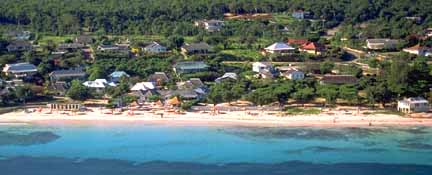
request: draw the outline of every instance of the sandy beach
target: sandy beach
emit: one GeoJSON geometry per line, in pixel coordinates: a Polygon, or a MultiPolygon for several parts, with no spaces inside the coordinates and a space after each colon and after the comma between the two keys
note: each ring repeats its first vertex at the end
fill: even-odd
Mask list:
{"type": "Polygon", "coordinates": [[[180,114],[164,112],[163,117],[158,112],[142,111],[137,111],[132,115],[126,111],[121,113],[114,114],[108,114],[97,108],[90,108],[91,110],[84,113],[73,114],[69,113],[54,112],[50,114],[45,111],[28,113],[21,111],[12,112],[0,115],[0,123],[4,124],[23,123],[68,123],[72,124],[87,123],[103,123],[110,124],[134,122],[138,122],[154,124],[177,125],[187,125],[224,126],[235,125],[279,127],[300,126],[345,127],[385,126],[406,126],[413,125],[432,126],[432,118],[412,118],[402,117],[398,115],[384,114],[363,115],[339,114],[295,115],[279,116],[274,113],[259,111],[249,111],[223,112],[223,114],[215,115],[210,113],[190,112],[185,112],[180,114]]]}

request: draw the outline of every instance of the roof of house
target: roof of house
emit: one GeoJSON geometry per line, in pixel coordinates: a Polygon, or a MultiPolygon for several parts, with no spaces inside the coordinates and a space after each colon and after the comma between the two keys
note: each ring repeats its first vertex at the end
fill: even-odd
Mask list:
{"type": "Polygon", "coordinates": [[[294,10],[293,13],[305,13],[305,11],[301,9],[296,9],[298,10],[294,10]]]}
{"type": "Polygon", "coordinates": [[[58,45],[58,49],[77,49],[84,48],[85,46],[84,44],[76,43],[63,43],[58,45]]]}
{"type": "Polygon", "coordinates": [[[93,37],[92,37],[88,35],[80,35],[76,37],[76,41],[79,43],[92,43],[93,41],[93,37]]]}
{"type": "Polygon", "coordinates": [[[277,74],[278,73],[274,70],[267,70],[263,69],[259,71],[258,74],[258,75],[262,75],[260,76],[265,75],[263,76],[268,77],[272,78],[276,76],[277,74]]]}
{"type": "Polygon", "coordinates": [[[15,46],[15,47],[19,46],[17,47],[27,47],[31,46],[31,43],[29,41],[21,40],[13,40],[15,41],[11,41],[7,47],[15,46]]]}
{"type": "Polygon", "coordinates": [[[10,37],[14,37],[15,39],[22,40],[28,40],[30,38],[31,34],[31,32],[29,31],[21,31],[13,30],[15,31],[10,31],[5,33],[6,36],[10,37]]]}
{"type": "Polygon", "coordinates": [[[279,42],[275,43],[265,48],[265,50],[275,51],[290,50],[295,50],[295,48],[290,46],[290,45],[287,44],[282,42],[279,42]]]}
{"type": "Polygon", "coordinates": [[[154,42],[144,47],[144,49],[148,49],[161,48],[165,48],[167,47],[163,46],[156,42],[154,42]]]}
{"type": "Polygon", "coordinates": [[[204,20],[203,22],[207,23],[211,25],[213,24],[217,24],[224,23],[224,21],[220,20],[210,19],[212,20],[204,20]]]}
{"type": "Polygon", "coordinates": [[[155,72],[155,73],[151,75],[148,77],[148,81],[155,82],[159,81],[163,81],[164,82],[169,81],[169,79],[167,75],[163,72],[155,72]]]}
{"type": "Polygon", "coordinates": [[[188,51],[199,50],[210,50],[211,48],[211,46],[204,42],[199,42],[201,43],[196,43],[186,44],[183,46],[181,47],[184,49],[188,51]]]}
{"type": "Polygon", "coordinates": [[[129,77],[130,77],[130,75],[123,71],[116,71],[112,72],[109,76],[109,77],[116,78],[120,78],[124,76],[129,77]]]}
{"type": "Polygon", "coordinates": [[[369,39],[365,40],[369,43],[376,44],[388,43],[389,44],[395,44],[399,43],[399,40],[391,39],[383,38],[385,39],[369,39]]]}
{"type": "Polygon", "coordinates": [[[314,42],[309,42],[307,43],[302,45],[301,48],[301,49],[308,50],[324,50],[325,46],[321,44],[314,42]]]}
{"type": "Polygon", "coordinates": [[[136,83],[131,89],[131,91],[137,91],[141,90],[144,91],[148,90],[152,90],[156,88],[154,83],[152,82],[139,82],[141,83],[136,83]]]}
{"type": "Polygon", "coordinates": [[[223,76],[219,77],[214,81],[219,82],[225,79],[229,79],[227,78],[236,80],[238,79],[238,75],[236,73],[228,72],[230,73],[225,73],[223,76]]]}
{"type": "Polygon", "coordinates": [[[253,66],[262,66],[271,67],[272,65],[272,63],[270,62],[255,62],[254,61],[253,66]]]}
{"type": "Polygon", "coordinates": [[[425,98],[421,97],[409,97],[411,98],[406,98],[402,100],[399,101],[400,103],[411,104],[425,103],[429,103],[425,98]]]}
{"type": "Polygon", "coordinates": [[[204,86],[204,83],[198,78],[192,78],[187,81],[181,82],[177,82],[176,84],[178,89],[194,89],[199,88],[204,86]]]}
{"type": "Polygon", "coordinates": [[[97,79],[93,81],[87,81],[83,83],[84,86],[92,88],[104,88],[108,85],[109,86],[115,86],[115,84],[111,83],[107,83],[109,82],[105,79],[97,79]]]}
{"type": "Polygon", "coordinates": [[[309,42],[307,39],[295,39],[289,38],[287,43],[290,44],[297,45],[301,45],[305,44],[309,42]]]}
{"type": "Polygon", "coordinates": [[[66,82],[56,82],[55,84],[54,82],[53,88],[58,91],[65,92],[66,92],[67,88],[66,82]]]}
{"type": "Polygon", "coordinates": [[[64,76],[84,76],[87,74],[81,69],[70,69],[68,70],[57,70],[50,73],[49,75],[53,77],[64,76]]]}
{"type": "Polygon", "coordinates": [[[149,90],[135,90],[137,91],[133,91],[132,93],[137,96],[140,97],[148,97],[153,95],[157,95],[158,94],[157,91],[149,90]]]}
{"type": "Polygon", "coordinates": [[[402,49],[405,51],[427,51],[432,49],[424,46],[420,46],[420,44],[417,44],[417,45],[407,48],[402,49]]]}
{"type": "Polygon", "coordinates": [[[175,65],[176,68],[181,69],[205,69],[209,67],[209,66],[202,61],[186,61],[184,62],[180,62],[175,65]]]}
{"type": "Polygon", "coordinates": [[[115,45],[102,45],[102,44],[98,46],[98,48],[103,49],[110,49],[114,50],[119,49],[119,46],[115,45]]]}
{"type": "Polygon", "coordinates": [[[321,80],[322,83],[327,84],[354,84],[358,82],[358,80],[355,76],[349,75],[324,75],[324,76],[321,80]]]}
{"type": "Polygon", "coordinates": [[[282,73],[283,71],[283,74],[287,75],[291,74],[295,72],[299,72],[304,73],[298,69],[299,68],[288,66],[284,66],[282,67],[278,67],[277,69],[281,71],[282,73]]]}
{"type": "Polygon", "coordinates": [[[200,87],[204,86],[204,83],[198,78],[190,78],[188,81],[192,83],[195,87],[200,87]]]}
{"type": "Polygon", "coordinates": [[[168,91],[164,94],[165,98],[167,98],[177,95],[183,98],[191,99],[196,98],[200,95],[193,89],[177,89],[179,90],[168,91]]]}
{"type": "Polygon", "coordinates": [[[22,72],[36,72],[37,70],[36,66],[32,64],[28,63],[18,63],[14,64],[6,64],[6,65],[3,70],[3,72],[19,73],[22,72]]]}

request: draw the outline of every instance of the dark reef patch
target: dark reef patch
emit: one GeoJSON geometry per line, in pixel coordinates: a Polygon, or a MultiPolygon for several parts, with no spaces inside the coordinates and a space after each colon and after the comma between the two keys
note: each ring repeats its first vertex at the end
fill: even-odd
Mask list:
{"type": "Polygon", "coordinates": [[[400,143],[400,148],[407,149],[412,149],[427,150],[431,150],[432,152],[432,144],[418,143],[402,143],[401,145],[400,143]]]}
{"type": "Polygon", "coordinates": [[[134,175],[225,175],[285,175],[289,174],[302,175],[364,175],[428,175],[432,174],[432,166],[426,165],[402,164],[387,164],[365,163],[349,163],[327,164],[319,164],[295,161],[273,164],[247,163],[211,164],[190,163],[182,162],[170,162],[158,161],[143,163],[137,163],[119,160],[112,160],[90,159],[77,162],[72,159],[57,158],[49,157],[17,157],[0,160],[0,168],[2,171],[2,175],[56,175],[60,174],[65,175],[119,175],[123,174],[134,175]]]}
{"type": "Polygon", "coordinates": [[[431,131],[426,130],[430,128],[429,127],[421,126],[416,126],[418,127],[402,128],[397,129],[397,131],[404,132],[411,134],[427,134],[431,131]]]}
{"type": "Polygon", "coordinates": [[[337,153],[352,152],[368,152],[379,153],[387,151],[386,149],[376,148],[361,149],[353,148],[339,148],[333,147],[319,146],[316,146],[312,147],[308,147],[303,149],[289,150],[285,151],[285,153],[290,154],[301,154],[305,152],[314,152],[318,153],[333,152],[337,153]]]}
{"type": "Polygon", "coordinates": [[[347,140],[359,138],[369,137],[374,135],[378,133],[383,133],[387,131],[377,128],[353,128],[355,127],[347,128],[330,128],[326,129],[310,128],[268,128],[246,127],[241,128],[231,128],[223,129],[222,131],[227,133],[241,137],[248,138],[263,138],[284,139],[288,138],[309,140],[313,139],[326,140],[347,140]]]}
{"type": "Polygon", "coordinates": [[[15,145],[24,146],[40,144],[45,144],[51,142],[60,138],[61,137],[51,132],[43,131],[32,132],[27,134],[19,134],[1,131],[0,132],[0,146],[5,145],[15,145]]]}

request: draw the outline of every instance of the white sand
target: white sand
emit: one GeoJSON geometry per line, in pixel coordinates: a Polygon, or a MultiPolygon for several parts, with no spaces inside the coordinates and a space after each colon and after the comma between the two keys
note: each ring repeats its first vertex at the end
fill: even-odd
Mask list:
{"type": "Polygon", "coordinates": [[[91,123],[95,122],[100,123],[143,122],[148,123],[170,124],[177,125],[241,125],[264,126],[323,126],[327,127],[338,126],[368,126],[372,123],[372,126],[382,126],[386,125],[393,126],[416,125],[421,125],[432,126],[432,119],[421,119],[407,118],[396,115],[381,114],[369,115],[360,115],[342,114],[330,115],[326,114],[312,115],[282,116],[270,115],[266,112],[258,111],[248,111],[259,115],[252,116],[244,112],[226,112],[226,114],[213,115],[209,113],[187,112],[184,114],[177,114],[165,112],[163,118],[151,112],[143,111],[136,111],[134,116],[128,115],[127,111],[119,115],[105,114],[99,108],[91,108],[94,112],[85,112],[85,114],[64,114],[58,113],[46,114],[47,111],[30,113],[26,113],[22,111],[8,113],[0,115],[0,123],[6,124],[11,123],[54,123],[58,122],[65,123],[91,123]]]}

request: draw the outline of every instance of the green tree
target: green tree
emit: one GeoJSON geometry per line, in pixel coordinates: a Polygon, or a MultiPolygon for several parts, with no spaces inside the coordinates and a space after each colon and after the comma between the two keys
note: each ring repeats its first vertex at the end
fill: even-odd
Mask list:
{"type": "Polygon", "coordinates": [[[330,104],[331,105],[335,104],[338,96],[339,95],[338,91],[338,87],[333,85],[321,85],[323,86],[319,86],[317,92],[321,97],[325,98],[326,102],[326,105],[330,104]]]}
{"type": "Polygon", "coordinates": [[[208,95],[207,96],[207,101],[215,106],[218,104],[223,102],[224,100],[225,89],[224,89],[222,85],[220,85],[216,84],[210,88],[210,91],[208,95]]]}
{"type": "Polygon", "coordinates": [[[407,65],[409,65],[407,61],[405,58],[399,57],[394,59],[393,59],[392,63],[387,67],[385,69],[385,76],[383,77],[387,83],[387,88],[395,94],[397,94],[398,99],[399,98],[407,93],[408,87],[408,76],[410,67],[407,65]]]}
{"type": "Polygon", "coordinates": [[[326,61],[320,64],[320,73],[323,74],[331,73],[331,72],[335,65],[333,65],[335,64],[329,61],[326,61]]]}
{"type": "Polygon", "coordinates": [[[290,83],[286,82],[288,83],[283,83],[274,87],[273,94],[276,96],[278,103],[279,101],[280,109],[283,110],[283,106],[286,104],[289,99],[293,94],[294,90],[294,87],[292,83],[290,83]]]}
{"type": "Polygon", "coordinates": [[[408,90],[407,96],[424,96],[430,91],[429,89],[430,85],[432,82],[431,70],[428,64],[427,63],[427,58],[423,57],[418,57],[413,61],[413,65],[411,69],[408,74],[407,86],[408,90]]]}
{"type": "Polygon", "coordinates": [[[119,84],[117,86],[113,87],[108,90],[108,94],[112,95],[111,96],[111,97],[116,98],[124,95],[128,93],[129,91],[129,78],[124,76],[120,79],[120,80],[119,84]]]}
{"type": "Polygon", "coordinates": [[[69,90],[67,91],[66,96],[74,100],[85,100],[90,97],[89,89],[82,84],[79,80],[74,80],[71,82],[71,86],[69,90]]]}
{"type": "Polygon", "coordinates": [[[268,88],[260,88],[248,94],[246,97],[247,100],[250,101],[255,104],[261,106],[269,104],[276,101],[277,100],[273,93],[273,90],[274,89],[266,87],[268,88]]]}
{"type": "Polygon", "coordinates": [[[299,89],[298,88],[294,94],[294,99],[302,103],[303,104],[313,99],[315,95],[314,89],[312,88],[307,87],[305,88],[299,89]]]}
{"type": "Polygon", "coordinates": [[[88,72],[89,72],[89,78],[87,79],[91,80],[95,80],[96,79],[105,77],[105,69],[102,67],[98,65],[95,65],[91,67],[88,72]]]}
{"type": "Polygon", "coordinates": [[[20,101],[24,103],[25,105],[26,101],[33,99],[35,95],[31,89],[32,88],[28,85],[24,85],[26,86],[18,86],[15,90],[15,95],[19,100],[20,98],[20,101]]]}
{"type": "Polygon", "coordinates": [[[171,35],[168,39],[168,46],[171,48],[180,48],[184,43],[184,38],[180,36],[176,35],[172,36],[171,35]]]}
{"type": "Polygon", "coordinates": [[[346,100],[349,104],[358,104],[360,100],[360,96],[358,94],[358,88],[353,85],[343,85],[339,87],[339,98],[346,100]]]}
{"type": "Polygon", "coordinates": [[[367,87],[365,90],[368,102],[370,103],[368,104],[375,105],[376,103],[380,103],[382,107],[385,107],[386,103],[390,102],[393,98],[393,94],[391,91],[384,82],[379,82],[375,85],[372,85],[367,87]]]}

